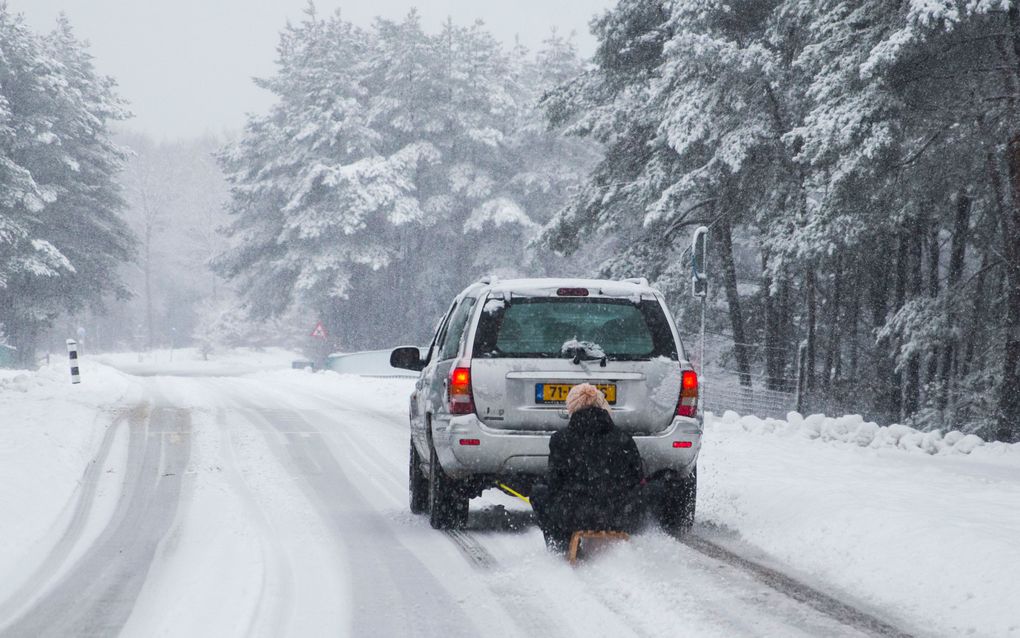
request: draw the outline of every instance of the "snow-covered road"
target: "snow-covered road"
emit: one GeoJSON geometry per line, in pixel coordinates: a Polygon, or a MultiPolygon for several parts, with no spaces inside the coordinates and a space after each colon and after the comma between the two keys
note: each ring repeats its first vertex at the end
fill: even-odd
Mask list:
{"type": "Polygon", "coordinates": [[[0,635],[11,636],[123,635],[128,636],[410,636],[674,636],[840,636],[939,633],[872,599],[862,603],[821,583],[745,545],[733,529],[704,525],[687,544],[652,530],[576,569],[546,552],[527,508],[497,492],[473,501],[468,531],[442,534],[406,510],[407,381],[282,371],[237,376],[131,376],[132,388],[101,414],[103,433],[94,444],[94,456],[53,532],[32,545],[46,545],[46,552],[26,551],[13,565],[14,582],[0,599],[0,635]]]}

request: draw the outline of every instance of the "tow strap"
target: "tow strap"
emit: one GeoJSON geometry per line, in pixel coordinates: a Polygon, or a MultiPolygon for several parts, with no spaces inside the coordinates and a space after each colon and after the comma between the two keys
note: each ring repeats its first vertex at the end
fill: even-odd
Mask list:
{"type": "Polygon", "coordinates": [[[501,490],[510,495],[520,499],[530,505],[530,498],[519,493],[503,483],[499,483],[498,485],[501,490]]]}

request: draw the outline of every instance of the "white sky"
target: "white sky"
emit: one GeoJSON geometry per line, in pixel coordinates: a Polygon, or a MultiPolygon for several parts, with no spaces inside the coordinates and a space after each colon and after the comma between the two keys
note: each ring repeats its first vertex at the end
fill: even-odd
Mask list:
{"type": "MultiPolygon", "coordinates": [[[[10,10],[24,13],[34,30],[49,30],[61,10],[69,16],[79,38],[88,40],[100,72],[115,77],[135,116],[127,125],[160,138],[188,137],[240,128],[246,112],[263,112],[272,98],[252,84],[251,77],[272,74],[278,33],[288,18],[299,21],[306,0],[9,0],[10,10]]],[[[509,43],[515,36],[534,49],[555,25],[563,34],[575,30],[581,54],[591,55],[595,43],[587,28],[590,18],[615,4],[613,0],[318,0],[315,7],[323,15],[340,6],[346,19],[367,27],[374,15],[397,19],[417,5],[427,29],[433,30],[449,16],[462,25],[482,18],[497,37],[509,43]]]]}

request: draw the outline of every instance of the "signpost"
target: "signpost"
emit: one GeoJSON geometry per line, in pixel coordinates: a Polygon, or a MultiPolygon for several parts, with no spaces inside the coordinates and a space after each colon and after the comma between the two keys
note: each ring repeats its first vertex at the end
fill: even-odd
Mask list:
{"type": "Polygon", "coordinates": [[[692,296],[700,297],[702,309],[701,332],[701,348],[700,373],[704,377],[705,363],[706,307],[708,287],[707,260],[707,238],[708,228],[704,226],[699,226],[692,235],[691,254],[692,278],[692,296]]]}
{"type": "Polygon", "coordinates": [[[315,326],[310,336],[314,338],[317,338],[325,340],[327,336],[324,325],[321,321],[318,321],[315,326]]]}

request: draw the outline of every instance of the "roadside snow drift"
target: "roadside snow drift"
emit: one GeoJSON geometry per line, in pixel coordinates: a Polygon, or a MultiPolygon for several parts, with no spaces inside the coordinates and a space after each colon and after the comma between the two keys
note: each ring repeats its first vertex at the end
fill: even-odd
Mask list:
{"type": "Polygon", "coordinates": [[[812,579],[840,589],[876,609],[893,610],[915,626],[932,629],[941,635],[1020,636],[1020,578],[1020,445],[988,444],[973,436],[917,432],[905,426],[879,427],[856,416],[837,418],[791,414],[786,421],[725,414],[721,419],[708,416],[699,471],[698,520],[718,525],[812,579]]]}
{"type": "Polygon", "coordinates": [[[910,452],[933,454],[969,454],[990,459],[1006,458],[1020,465],[1020,444],[1007,444],[999,442],[986,442],[978,436],[954,430],[944,434],[939,430],[922,432],[905,425],[878,426],[875,422],[866,422],[861,415],[847,415],[835,418],[817,414],[806,417],[791,411],[785,421],[769,418],[762,419],[756,416],[740,416],[732,411],[728,411],[717,421],[730,425],[737,424],[747,432],[765,434],[777,433],[781,436],[795,436],[807,439],[816,439],[822,442],[835,441],[875,449],[898,449],[910,452]]]}

